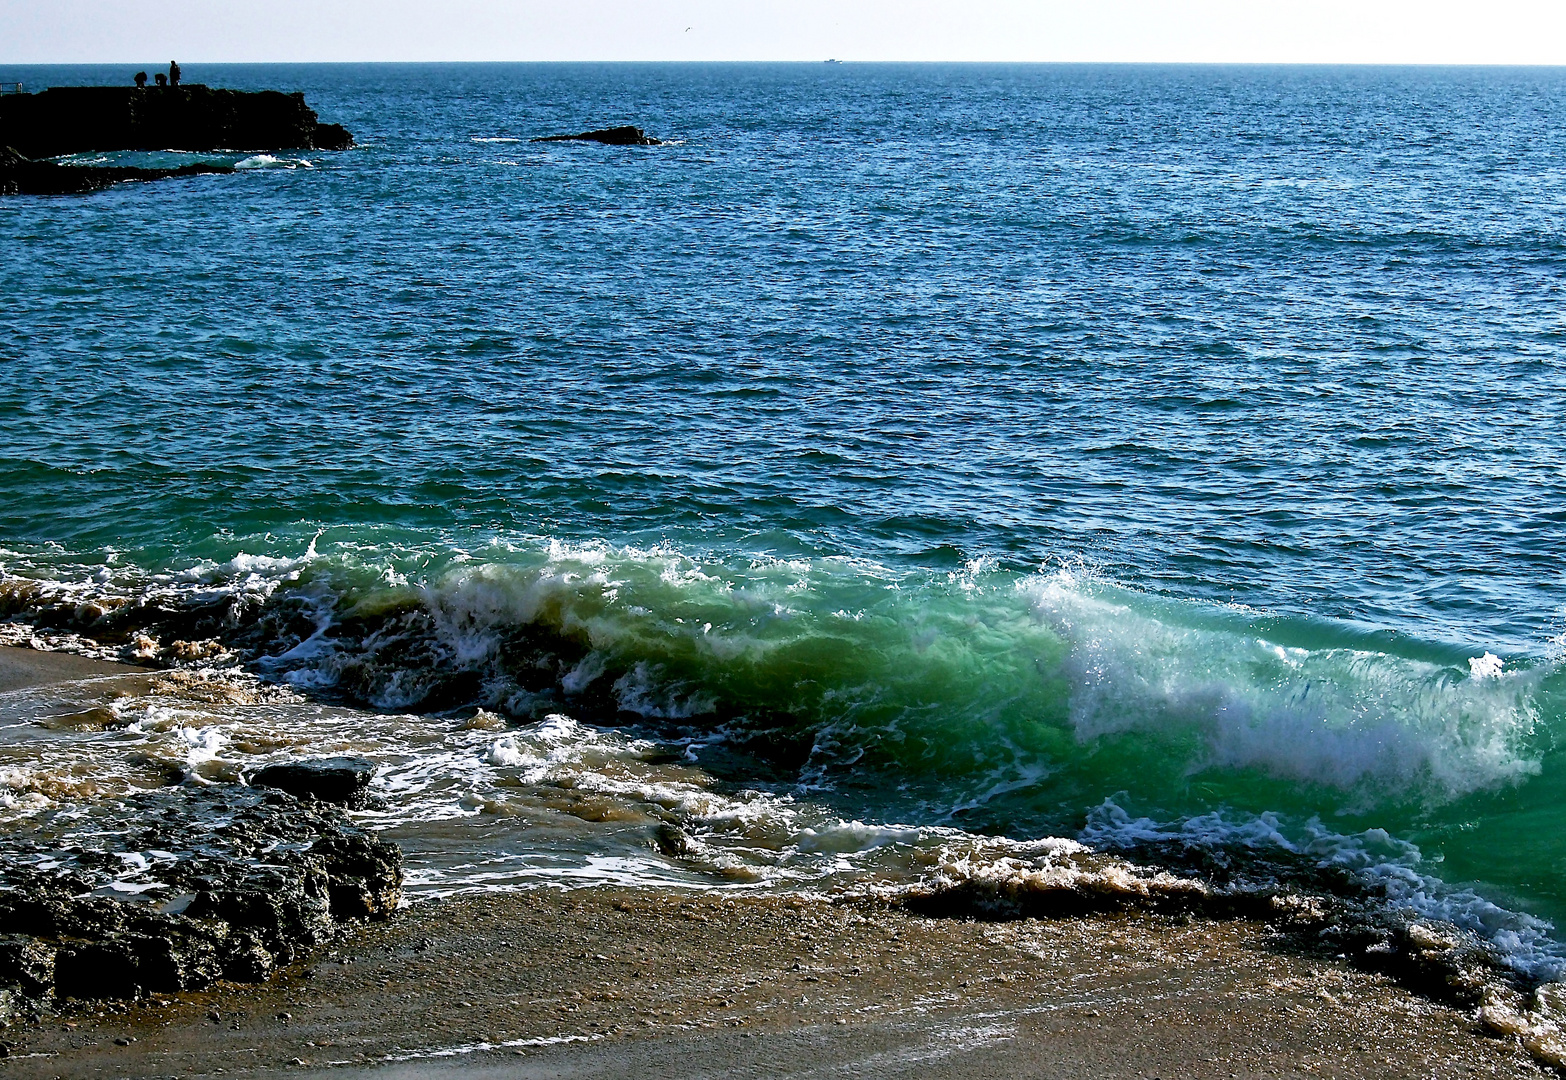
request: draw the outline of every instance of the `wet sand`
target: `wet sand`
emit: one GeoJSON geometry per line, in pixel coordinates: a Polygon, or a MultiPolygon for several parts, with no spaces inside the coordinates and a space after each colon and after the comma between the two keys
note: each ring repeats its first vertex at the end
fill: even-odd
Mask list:
{"type": "Polygon", "coordinates": [[[148,669],[66,653],[0,646],[0,693],[66,682],[120,676],[128,678],[147,677],[148,669]]]}
{"type": "Polygon", "coordinates": [[[1472,1019],[1330,958],[1299,955],[1257,923],[1171,920],[1141,915],[996,924],[923,918],[892,910],[777,898],[727,899],[593,888],[421,902],[391,923],[362,927],[261,987],[238,986],[108,1008],[82,1005],[5,1032],[14,1049],[0,1067],[5,1077],[286,1075],[391,1080],[414,1077],[980,1076],[1151,1078],[1314,1077],[1443,1078],[1545,1075],[1514,1039],[1480,1035],[1472,1019]]]}

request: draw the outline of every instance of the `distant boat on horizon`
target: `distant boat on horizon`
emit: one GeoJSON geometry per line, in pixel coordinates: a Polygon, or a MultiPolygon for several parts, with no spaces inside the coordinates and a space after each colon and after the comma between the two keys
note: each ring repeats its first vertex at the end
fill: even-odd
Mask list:
{"type": "Polygon", "coordinates": [[[826,64],[838,64],[842,63],[842,61],[835,59],[828,59],[823,62],[826,64]]]}

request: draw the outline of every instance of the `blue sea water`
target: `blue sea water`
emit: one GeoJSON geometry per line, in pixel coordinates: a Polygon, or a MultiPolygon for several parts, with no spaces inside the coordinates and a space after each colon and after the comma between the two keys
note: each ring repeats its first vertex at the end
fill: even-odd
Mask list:
{"type": "MultiPolygon", "coordinates": [[[[105,603],[206,604],[238,596],[244,660],[266,678],[424,724],[480,705],[526,728],[476,749],[493,768],[541,768],[575,715],[578,743],[655,732],[740,789],[816,804],[855,824],[1026,838],[1063,833],[1107,845],[1153,836],[1283,845],[1408,884],[1401,895],[1508,938],[1566,915],[1566,691],[1559,660],[1566,615],[1566,319],[1566,70],[962,65],[380,65],[188,66],[186,82],[294,90],[357,137],[350,152],[215,155],[244,170],[63,199],[0,199],[0,547],[12,618],[92,635],[105,603]],[[530,137],[628,122],[665,145],[528,144],[530,137]]],[[[128,69],[59,68],[0,71],[32,86],[128,80],[128,69]]],[[[692,810],[688,831],[717,845],[729,826],[692,810]]]]}

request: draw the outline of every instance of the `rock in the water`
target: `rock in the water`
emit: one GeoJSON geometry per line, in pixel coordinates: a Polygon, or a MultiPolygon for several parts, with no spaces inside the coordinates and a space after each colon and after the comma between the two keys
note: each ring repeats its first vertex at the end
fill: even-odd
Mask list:
{"type": "Polygon", "coordinates": [[[647,135],[642,129],[630,125],[612,128],[595,130],[575,134],[557,135],[534,138],[530,142],[588,141],[609,145],[661,145],[661,140],[647,135]]]}
{"type": "Polygon", "coordinates": [[[116,184],[129,181],[143,181],[209,174],[229,174],[235,171],[231,166],[200,163],[169,169],[153,169],[130,167],[71,166],[31,160],[9,146],[0,146],[0,195],[16,194],[41,195],[82,194],[106,189],[116,184]]]}
{"type": "Polygon", "coordinates": [[[353,808],[363,807],[367,800],[367,790],[374,774],[374,765],[363,758],[334,757],[266,766],[247,777],[250,786],[280,789],[301,798],[312,798],[337,805],[353,808]]]}
{"type": "Polygon", "coordinates": [[[0,95],[0,145],[11,145],[24,155],[39,158],[89,151],[144,150],[216,151],[341,150],[353,145],[352,136],[338,124],[321,124],[300,93],[233,91],[194,84],[156,88],[94,86],[50,88],[38,94],[0,95]]]}

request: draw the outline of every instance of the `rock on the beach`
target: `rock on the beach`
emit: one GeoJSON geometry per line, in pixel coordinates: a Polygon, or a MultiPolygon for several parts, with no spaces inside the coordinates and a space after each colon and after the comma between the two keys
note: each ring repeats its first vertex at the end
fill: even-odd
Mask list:
{"type": "Polygon", "coordinates": [[[397,847],[357,829],[338,806],[235,785],[141,793],[124,800],[124,832],[106,828],[101,850],[45,847],[24,837],[4,838],[0,857],[0,989],[19,999],[133,997],[146,993],[199,989],[219,979],[258,981],[328,938],[347,920],[389,918],[400,900],[403,861],[397,847]],[[115,853],[155,850],[160,858],[143,872],[139,895],[129,899],[97,895],[126,865],[115,853]],[[55,866],[46,872],[36,869],[36,856],[47,849],[55,866]]]}
{"type": "Polygon", "coordinates": [[[374,774],[374,764],[361,758],[335,757],[267,766],[250,775],[247,782],[252,786],[280,789],[301,798],[312,798],[337,805],[358,808],[366,804],[368,788],[374,774]]]}
{"type": "Polygon", "coordinates": [[[661,145],[661,140],[646,135],[643,129],[632,126],[621,126],[607,129],[600,129],[573,134],[556,135],[533,138],[531,142],[588,141],[609,145],[661,145]]]}
{"type": "Polygon", "coordinates": [[[301,949],[325,941],[332,932],[329,879],[321,863],[293,855],[274,866],[262,866],[243,873],[229,874],[206,881],[185,912],[196,920],[218,920],[232,927],[244,929],[250,935],[244,944],[246,953],[253,941],[266,951],[277,964],[292,961],[301,949]]]}
{"type": "Polygon", "coordinates": [[[8,984],[18,987],[22,993],[38,997],[54,984],[56,954],[53,948],[31,937],[17,934],[8,934],[0,938],[0,984],[8,984]]]}
{"type": "Polygon", "coordinates": [[[24,156],[10,146],[0,146],[0,195],[49,195],[82,194],[103,190],[123,182],[144,181],[212,174],[232,174],[235,170],[231,166],[200,163],[169,169],[153,169],[134,167],[73,166],[33,160],[24,156]]]}
{"type": "Polygon", "coordinates": [[[63,944],[57,950],[54,962],[54,993],[60,997],[97,998],[131,998],[146,990],[176,991],[202,988],[226,974],[220,953],[223,934],[184,919],[142,919],[136,929],[114,933],[103,940],[63,944]]]}
{"type": "Polygon", "coordinates": [[[356,918],[384,919],[392,916],[400,901],[400,852],[394,846],[365,835],[345,833],[325,836],[311,846],[308,853],[323,859],[327,876],[330,912],[335,919],[356,918]]]}

